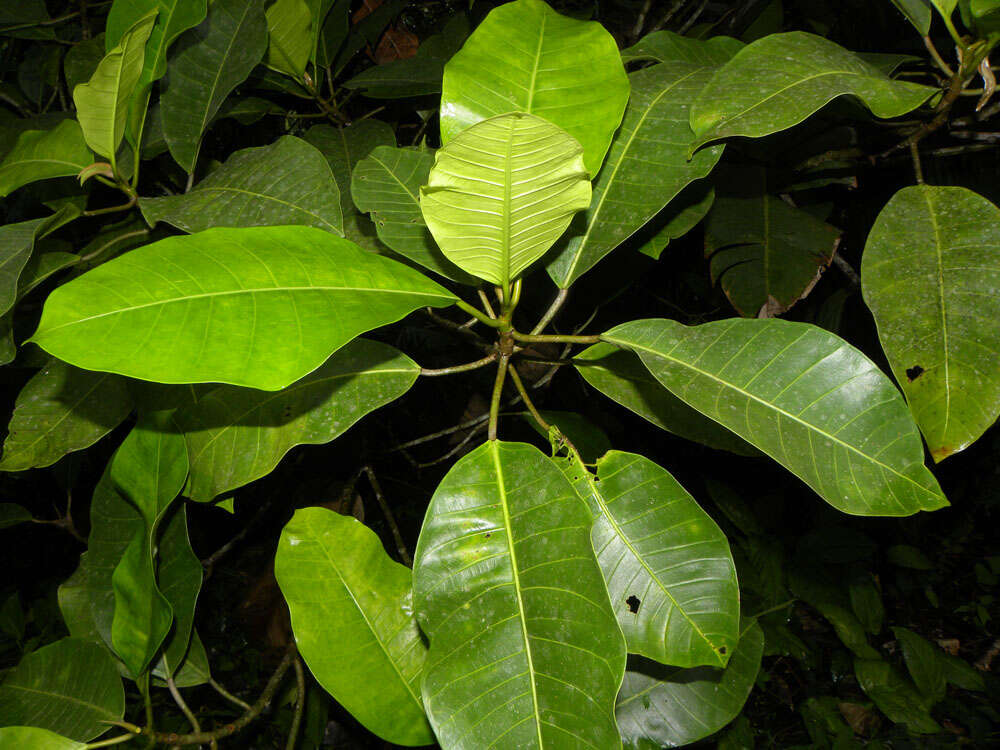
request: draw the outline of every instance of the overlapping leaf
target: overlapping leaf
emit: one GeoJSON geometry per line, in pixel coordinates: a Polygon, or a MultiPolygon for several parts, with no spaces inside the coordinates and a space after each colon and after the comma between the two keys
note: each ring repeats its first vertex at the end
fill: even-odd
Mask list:
{"type": "Polygon", "coordinates": [[[264,16],[264,0],[217,0],[212,4],[207,19],[189,34],[189,44],[170,61],[168,84],[161,94],[161,103],[164,135],[172,156],[185,171],[193,173],[198,157],[202,136],[226,98],[249,74],[262,59],[267,48],[267,22],[264,16]]]}
{"type": "Polygon", "coordinates": [[[725,535],[676,480],[656,463],[636,454],[611,451],[597,460],[596,478],[575,455],[558,463],[582,499],[588,504],[595,518],[591,537],[617,619],[625,635],[629,652],[640,654],[661,663],[684,667],[706,665],[725,667],[739,639],[739,595],[735,568],[725,535]]]}
{"type": "Polygon", "coordinates": [[[311,127],[304,135],[304,139],[320,151],[327,160],[338,186],[343,186],[339,193],[344,217],[358,212],[351,195],[352,172],[357,164],[379,146],[395,147],[396,143],[395,133],[389,124],[373,118],[368,118],[338,129],[329,125],[319,125],[311,127]]]}
{"type": "Polygon", "coordinates": [[[121,720],[125,706],[123,686],[113,659],[102,646],[78,639],[67,638],[45,646],[25,656],[15,668],[8,672],[0,686],[0,726],[24,725],[46,729],[84,743],[107,730],[106,722],[121,720]]]}
{"type": "Polygon", "coordinates": [[[476,750],[501,743],[518,748],[575,747],[582,745],[611,749],[621,744],[611,711],[624,666],[625,648],[590,542],[590,514],[560,470],[535,448],[524,444],[490,441],[458,460],[437,488],[423,523],[414,566],[414,600],[421,626],[431,641],[423,681],[423,701],[438,740],[444,748],[476,750]]]}
{"type": "Polygon", "coordinates": [[[688,148],[694,137],[689,125],[689,104],[711,75],[712,66],[673,62],[643,69],[629,76],[632,94],[620,128],[612,141],[606,162],[594,182],[590,208],[575,219],[568,237],[563,240],[546,269],[559,287],[566,288],[653,217],[689,183],[708,174],[721,156],[721,147],[705,149],[688,159],[688,148]]]}
{"type": "Polygon", "coordinates": [[[471,125],[497,115],[516,111],[531,113],[555,123],[583,145],[585,167],[591,176],[597,175],[614,133],[620,123],[630,89],[614,38],[598,23],[581,21],[557,14],[544,0],[515,0],[491,11],[460,50],[445,66],[440,113],[442,144],[446,144],[471,125]]]}
{"type": "Polygon", "coordinates": [[[652,61],[663,63],[685,62],[700,66],[717,66],[726,63],[746,45],[733,37],[715,36],[708,39],[698,39],[678,34],[668,30],[659,30],[646,35],[635,44],[621,51],[622,62],[652,61]]]}
{"type": "Polygon", "coordinates": [[[809,292],[832,260],[839,240],[838,230],[807,212],[789,205],[777,196],[762,194],[750,197],[720,196],[714,203],[705,226],[705,253],[709,260],[713,282],[720,285],[735,309],[744,317],[772,317],[784,313],[809,292]]]}
{"type": "Polygon", "coordinates": [[[301,80],[313,49],[312,16],[309,6],[304,0],[276,0],[267,10],[266,15],[268,27],[269,42],[266,60],[268,66],[277,71],[301,80]]]}
{"type": "Polygon", "coordinates": [[[584,167],[580,144],[560,128],[534,115],[515,113],[480,121],[451,140],[446,146],[438,150],[426,186],[421,188],[421,208],[425,221],[445,256],[465,271],[505,288],[547,251],[568,226],[573,214],[591,204],[591,188],[584,167]]]}
{"type": "Polygon", "coordinates": [[[416,363],[388,345],[357,338],[337,352],[320,367],[290,386],[277,392],[222,386],[177,412],[174,418],[183,432],[191,462],[191,472],[185,494],[196,501],[207,501],[269,473],[292,447],[302,444],[322,444],[334,439],[365,415],[403,395],[415,382],[420,370],[416,363]]]}
{"type": "Polygon", "coordinates": [[[426,718],[420,693],[420,681],[427,650],[413,614],[410,569],[388,558],[378,537],[355,519],[323,508],[313,507],[298,510],[282,531],[275,559],[275,575],[290,609],[292,626],[298,648],[317,681],[364,726],[390,743],[412,746],[431,744],[435,740],[426,718]]]}
{"type": "Polygon", "coordinates": [[[47,300],[33,341],[59,358],[82,367],[167,383],[219,382],[271,390],[283,388],[315,369],[340,347],[367,330],[394,322],[422,306],[444,307],[454,303],[455,295],[402,264],[364,251],[330,233],[307,227],[259,227],[251,229],[213,229],[194,235],[168,238],[125,254],[56,289],[47,300]]]}
{"type": "Polygon", "coordinates": [[[862,290],[875,319],[884,351],[936,462],[971,445],[995,421],[1000,411],[1000,208],[966,188],[919,185],[900,190],[882,210],[869,236],[862,261],[862,290]]]}
{"type": "Polygon", "coordinates": [[[919,734],[932,734],[941,732],[942,728],[932,717],[923,698],[912,684],[890,663],[879,659],[867,659],[855,658],[854,663],[855,675],[861,688],[882,712],[893,722],[905,725],[909,731],[919,734]]]}
{"type": "Polygon", "coordinates": [[[769,35],[747,46],[715,73],[691,106],[691,126],[697,137],[694,147],[722,138],[737,136],[760,137],[792,127],[838,96],[851,95],[860,98],[876,117],[885,118],[900,116],[918,107],[937,92],[936,88],[891,79],[859,56],[822,37],[803,32],[790,32],[769,35]]]}
{"type": "Polygon", "coordinates": [[[343,236],[343,217],[340,206],[339,188],[323,155],[306,142],[293,136],[283,136],[267,146],[244,149],[232,154],[226,162],[188,192],[160,198],[142,199],[140,205],[144,216],[151,225],[163,220],[189,233],[216,227],[246,227],[296,225],[316,227],[343,236]]]}
{"type": "Polygon", "coordinates": [[[31,378],[18,395],[4,443],[0,471],[19,471],[51,465],[68,453],[89,447],[121,423],[132,409],[132,401],[124,379],[108,373],[82,370],[53,358],[31,378]]]}
{"type": "Polygon", "coordinates": [[[13,305],[20,290],[20,282],[22,273],[29,263],[37,241],[80,215],[80,210],[74,206],[67,205],[48,217],[0,226],[0,314],[6,313],[13,305]]]}
{"type": "Polygon", "coordinates": [[[646,659],[632,659],[626,672],[616,707],[616,716],[625,750],[654,750],[691,744],[720,730],[740,713],[755,682],[763,654],[764,636],[759,626],[755,622],[744,630],[734,654],[725,670],[708,667],[681,669],[656,664],[646,659]]]}
{"type": "Polygon", "coordinates": [[[892,2],[922,36],[926,36],[929,32],[932,18],[931,0],[892,0],[892,2]]]}
{"type": "Polygon", "coordinates": [[[166,58],[168,49],[182,32],[199,25],[206,16],[207,0],[115,0],[109,13],[106,25],[106,48],[110,52],[140,19],[153,12],[157,13],[156,23],[151,31],[144,55],[140,88],[146,88],[154,81],[162,77],[166,71],[166,58]]]}
{"type": "Polygon", "coordinates": [[[747,440],[797,475],[833,506],[850,514],[901,516],[948,505],[933,475],[925,468],[919,434],[898,392],[871,361],[840,338],[814,326],[775,319],[763,320],[731,319],[689,327],[667,320],[641,320],[623,324],[602,335],[602,339],[635,351],[652,374],[677,397],[747,440]]]}
{"type": "Polygon", "coordinates": [[[45,729],[34,727],[5,726],[0,728],[0,747],[11,748],[25,748],[29,747],[33,750],[86,750],[86,744],[62,736],[45,729]]]}
{"type": "Polygon", "coordinates": [[[21,133],[16,143],[0,163],[0,196],[5,196],[18,188],[35,181],[57,177],[74,176],[93,162],[93,157],[84,139],[79,124],[73,120],[65,120],[49,131],[29,130],[21,133]]]}

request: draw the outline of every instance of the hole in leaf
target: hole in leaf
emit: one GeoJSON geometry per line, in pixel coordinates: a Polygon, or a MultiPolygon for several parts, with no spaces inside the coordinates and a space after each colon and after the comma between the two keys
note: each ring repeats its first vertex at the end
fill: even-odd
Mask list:
{"type": "Polygon", "coordinates": [[[721,655],[725,655],[727,652],[727,646],[723,646],[718,649],[718,653],[721,655]]]}
{"type": "Polygon", "coordinates": [[[485,538],[489,538],[492,536],[492,532],[485,532],[484,536],[485,538]]]}
{"type": "Polygon", "coordinates": [[[634,595],[630,595],[625,601],[628,608],[631,613],[637,613],[641,604],[641,600],[634,595]]]}
{"type": "Polygon", "coordinates": [[[919,364],[905,370],[907,378],[911,382],[912,382],[919,377],[926,371],[919,364]]]}

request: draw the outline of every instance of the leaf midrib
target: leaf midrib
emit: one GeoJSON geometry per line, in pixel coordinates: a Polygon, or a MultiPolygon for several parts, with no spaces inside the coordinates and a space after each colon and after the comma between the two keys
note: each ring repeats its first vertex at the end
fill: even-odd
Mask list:
{"type": "Polygon", "coordinates": [[[935,498],[939,498],[917,482],[892,467],[865,453],[859,449],[831,434],[822,430],[797,416],[735,385],[691,364],[650,348],[609,337],[604,340],[630,349],[642,351],[659,358],[664,359],[693,371],[739,393],[749,399],[759,403],[858,455],[918,488],[924,494],[935,498]]]}
{"type": "Polygon", "coordinates": [[[117,714],[98,705],[66,694],[32,688],[21,685],[7,682],[3,684],[2,687],[8,689],[18,690],[29,693],[52,697],[70,702],[93,709],[95,712],[115,718],[117,714]]]}

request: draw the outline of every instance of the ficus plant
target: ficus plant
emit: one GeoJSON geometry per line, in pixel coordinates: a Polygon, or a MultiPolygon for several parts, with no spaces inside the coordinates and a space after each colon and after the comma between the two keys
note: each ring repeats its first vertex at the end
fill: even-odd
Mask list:
{"type": "MultiPolygon", "coordinates": [[[[957,46],[950,62],[929,44],[942,82],[918,83],[893,75],[911,58],[851,52],[817,33],[772,33],[748,43],[704,29],[650,32],[623,49],[601,23],[562,15],[541,0],[517,0],[491,9],[473,29],[460,13],[411,57],[359,70],[357,58],[405,3],[387,2],[349,26],[350,2],[325,0],[115,0],[106,10],[105,32],[57,48],[54,79],[39,76],[37,100],[71,91],[63,112],[0,121],[11,137],[0,165],[0,196],[40,196],[49,214],[0,226],[2,360],[38,363],[16,400],[0,465],[8,473],[46,467],[112,433],[119,442],[91,496],[88,548],[57,597],[68,637],[27,653],[0,685],[0,747],[68,749],[124,744],[216,745],[258,720],[290,673],[297,677],[288,747],[296,745],[306,699],[304,670],[365,728],[392,744],[446,748],[652,748],[689,744],[716,733],[737,716],[755,683],[765,635],[741,594],[729,539],[665,465],[603,444],[581,417],[535,406],[556,371],[664,430],[715,449],[778,463],[838,512],[858,516],[907,516],[949,505],[924,456],[940,462],[972,445],[1000,411],[1000,210],[968,188],[923,183],[920,141],[945,125],[959,97],[980,79],[982,111],[994,89],[988,54],[1000,37],[1000,2],[894,2],[927,41],[933,11],[957,46]],[[412,558],[394,520],[395,554],[359,519],[318,505],[296,509],[280,534],[273,567],[295,635],[270,681],[236,720],[211,728],[184,703],[182,689],[215,682],[194,622],[204,570],[188,538],[192,504],[232,505],[233,493],[268,474],[297,445],[330,443],[331,466],[339,460],[337,437],[426,378],[470,379],[490,367],[493,388],[427,506],[412,558]],[[869,232],[858,281],[890,372],[822,323],[783,319],[836,261],[841,233],[809,199],[809,190],[836,184],[855,146],[825,145],[774,176],[775,139],[821,120],[914,120],[879,158],[912,157],[917,175],[883,206],[869,232]],[[564,331],[555,322],[572,290],[606,270],[655,257],[696,226],[703,227],[708,272],[736,311],[688,326],[674,315],[564,331]],[[401,351],[386,330],[419,313],[481,352],[473,361],[422,368],[419,342],[401,351]],[[370,99],[431,98],[412,146],[402,146],[377,113],[350,121],[346,99],[359,91],[370,99]],[[283,123],[272,141],[206,160],[206,140],[225,117],[251,124],[278,115],[283,123]],[[158,730],[151,695],[167,689],[192,726],[188,734],[158,730]],[[534,443],[506,440],[506,411],[520,403],[542,438],[534,443]],[[326,123],[305,130],[301,114],[273,103],[291,98],[313,104],[326,123]],[[134,684],[147,709],[125,719],[125,684],[134,684]],[[39,286],[47,292],[40,313],[24,301],[39,286]]],[[[0,12],[0,34],[43,44],[56,24],[40,2],[0,12]]],[[[856,668],[873,700],[893,673],[877,652],[859,651],[856,668]]],[[[6,505],[4,526],[29,519],[23,508],[6,505]]],[[[356,479],[370,467],[342,467],[356,479]]]]}

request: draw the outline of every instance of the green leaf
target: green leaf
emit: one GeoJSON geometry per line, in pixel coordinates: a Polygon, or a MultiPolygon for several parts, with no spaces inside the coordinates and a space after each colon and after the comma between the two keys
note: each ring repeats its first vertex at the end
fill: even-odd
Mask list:
{"type": "Polygon", "coordinates": [[[22,273],[29,263],[37,241],[80,215],[79,209],[71,206],[65,206],[49,217],[0,226],[0,314],[6,313],[13,306],[18,295],[22,273]]]}
{"type": "Polygon", "coordinates": [[[324,508],[313,507],[297,510],[282,532],[275,557],[275,575],[290,610],[293,631],[298,648],[317,681],[365,727],[385,740],[398,745],[418,746],[435,742],[424,712],[420,691],[421,672],[427,652],[413,613],[410,570],[387,557],[379,537],[355,519],[324,508]]]}
{"type": "Polygon", "coordinates": [[[697,137],[692,150],[714,140],[735,136],[762,137],[794,126],[840,95],[852,95],[862,100],[877,118],[897,117],[918,107],[939,90],[934,88],[892,79],[853,53],[822,37],[801,31],[769,35],[747,46],[716,72],[691,106],[691,126],[697,137]]]}
{"type": "Polygon", "coordinates": [[[658,260],[671,241],[685,235],[705,218],[715,201],[715,190],[710,181],[706,179],[697,181],[689,185],[676,196],[647,226],[650,230],[654,227],[659,226],[653,235],[637,248],[638,252],[658,260]]]}
{"type": "Polygon", "coordinates": [[[170,61],[167,84],[161,95],[164,136],[174,160],[187,172],[194,172],[203,134],[218,112],[227,96],[248,77],[253,68],[262,60],[267,48],[267,22],[264,15],[264,0],[214,0],[206,20],[186,36],[187,46],[170,61]]]}
{"type": "Polygon", "coordinates": [[[854,615],[848,594],[844,587],[830,582],[830,574],[822,568],[804,567],[800,565],[789,570],[789,586],[796,596],[815,608],[833,627],[841,642],[857,656],[863,659],[877,659],[879,655],[868,641],[865,629],[860,620],[854,615]]]}
{"type": "Polygon", "coordinates": [[[44,729],[33,727],[8,727],[0,727],[0,747],[13,749],[18,748],[31,748],[31,750],[86,750],[87,745],[75,741],[44,729]]]}
{"type": "Polygon", "coordinates": [[[985,692],[986,688],[983,674],[958,657],[945,653],[941,655],[943,662],[943,670],[947,682],[965,690],[985,692]]]}
{"type": "Polygon", "coordinates": [[[709,260],[713,282],[720,285],[735,309],[744,317],[774,317],[785,312],[809,293],[833,258],[841,232],[805,211],[793,207],[777,196],[761,194],[749,197],[719,196],[711,209],[705,227],[705,253],[709,260]]]}
{"type": "Polygon", "coordinates": [[[479,284],[478,280],[466,273],[445,256],[435,243],[424,220],[420,203],[420,188],[428,182],[434,157],[430,152],[387,146],[378,146],[356,163],[350,183],[352,196],[358,210],[370,214],[379,239],[393,251],[447,278],[468,284],[479,284]]]}
{"type": "Polygon", "coordinates": [[[912,732],[919,734],[929,734],[943,731],[941,727],[931,716],[919,693],[892,665],[882,660],[866,659],[854,659],[855,674],[861,687],[879,709],[893,722],[903,724],[912,732]]]}
{"type": "Polygon", "coordinates": [[[626,64],[639,61],[653,61],[663,63],[685,62],[700,66],[718,66],[726,63],[746,45],[733,37],[717,36],[707,39],[697,39],[681,35],[668,30],[661,30],[645,35],[635,44],[621,52],[622,61],[626,64]]]}
{"type": "Polygon", "coordinates": [[[373,118],[369,118],[341,128],[336,128],[329,125],[317,125],[310,128],[303,136],[305,140],[319,150],[327,160],[337,183],[345,188],[339,192],[344,217],[359,212],[352,199],[352,174],[356,165],[365,158],[378,146],[396,147],[395,133],[389,124],[373,118]]]}
{"type": "Polygon", "coordinates": [[[440,483],[428,508],[415,555],[414,602],[421,627],[431,641],[424,672],[423,699],[438,741],[444,748],[477,750],[501,743],[509,747],[530,748],[591,746],[611,750],[620,744],[613,716],[614,698],[624,669],[625,647],[590,542],[590,514],[560,470],[538,450],[526,444],[490,441],[458,460],[440,483]]]}
{"type": "Polygon", "coordinates": [[[288,75],[298,80],[302,79],[313,48],[312,15],[309,7],[304,0],[277,0],[266,10],[269,40],[266,62],[269,67],[277,71],[288,75]]]}
{"type": "Polygon", "coordinates": [[[173,237],[133,250],[56,289],[47,300],[33,341],[57,357],[82,367],[167,383],[219,382],[271,390],[282,389],[318,367],[337,349],[367,330],[394,322],[422,306],[444,307],[454,303],[457,297],[418,273],[394,261],[362,251],[348,241],[309,227],[259,227],[251,229],[212,229],[195,235],[173,237]]]}
{"type": "Polygon", "coordinates": [[[92,76],[105,54],[105,34],[101,33],[89,39],[78,42],[68,49],[63,60],[63,71],[67,88],[71,93],[77,84],[86,83],[92,76]]]}
{"type": "MultiPolygon", "coordinates": [[[[557,427],[562,435],[571,441],[585,463],[592,463],[612,449],[611,441],[603,431],[579,412],[571,411],[540,410],[540,414],[549,425],[557,427]]],[[[549,439],[549,431],[543,430],[529,411],[519,413],[521,418],[527,422],[534,430],[544,438],[549,439]]]]}
{"type": "Polygon", "coordinates": [[[48,40],[55,39],[54,31],[49,25],[41,26],[39,24],[51,21],[44,0],[23,0],[13,3],[6,3],[0,9],[0,35],[24,39],[41,39],[48,40]]]}
{"type": "Polygon", "coordinates": [[[968,447],[996,421],[1000,405],[1000,208],[966,188],[920,185],[900,189],[881,212],[869,236],[861,266],[863,298],[874,315],[882,347],[936,462],[968,447]]]}
{"type": "Polygon", "coordinates": [[[361,90],[367,97],[379,99],[391,99],[427,95],[441,92],[444,66],[459,49],[469,33],[469,23],[466,14],[457,14],[448,21],[442,34],[434,35],[421,43],[415,56],[396,60],[371,67],[342,84],[348,89],[361,90]]]}
{"type": "Polygon", "coordinates": [[[285,389],[275,392],[222,386],[174,414],[174,419],[183,432],[191,462],[191,471],[185,495],[197,501],[207,502],[222,494],[268,474],[292,447],[303,444],[323,444],[335,439],[365,415],[403,395],[417,379],[421,367],[389,345],[357,338],[341,349],[316,370],[285,389]]]}
{"type": "Polygon", "coordinates": [[[33,516],[27,509],[15,503],[0,503],[0,529],[5,529],[32,520],[33,516]]]}
{"type": "Polygon", "coordinates": [[[162,220],[190,233],[217,227],[250,227],[284,225],[299,225],[316,227],[342,236],[343,223],[338,186],[326,161],[317,150],[304,141],[293,136],[283,136],[268,146],[238,150],[220,167],[186,193],[165,197],[139,200],[143,214],[150,226],[162,220]]]}
{"type": "Polygon", "coordinates": [[[870,573],[865,572],[856,576],[849,584],[849,593],[852,610],[867,632],[876,635],[880,633],[884,624],[885,611],[880,591],[875,579],[870,573]]]}
{"type": "MultiPolygon", "coordinates": [[[[112,165],[116,165],[116,154],[125,132],[129,102],[143,71],[144,51],[156,18],[157,10],[140,17],[120,38],[101,61],[88,83],[78,85],[73,91],[73,98],[76,105],[78,118],[85,140],[93,151],[109,160],[112,165]]],[[[109,30],[107,40],[110,45],[111,35],[109,30]]]]}
{"type": "Polygon", "coordinates": [[[646,656],[658,662],[683,667],[706,665],[725,667],[739,639],[739,594],[735,567],[725,535],[676,480],[659,465],[637,454],[611,451],[597,460],[596,478],[576,456],[556,461],[596,519],[590,535],[618,621],[624,633],[629,652],[646,656]]]}
{"type": "Polygon", "coordinates": [[[887,561],[894,565],[914,570],[926,571],[934,569],[934,565],[924,552],[917,548],[910,545],[899,544],[890,546],[886,550],[886,557],[887,561]]]}
{"type": "Polygon", "coordinates": [[[901,516],[948,505],[933,475],[925,468],[919,435],[898,392],[871,361],[840,338],[814,326],[775,319],[765,320],[730,319],[689,327],[667,320],[632,321],[603,334],[602,339],[633,350],[662,385],[693,407],[727,427],[792,471],[830,504],[849,514],[901,516]]]}
{"type": "MultiPolygon", "coordinates": [[[[590,205],[591,187],[585,171],[580,143],[564,131],[539,117],[521,112],[481,121],[458,135],[438,151],[426,185],[420,189],[422,216],[445,256],[464,270],[505,289],[528,267],[546,253],[567,227],[574,214],[590,205]],[[539,151],[545,154],[545,160],[538,159],[539,151]]],[[[518,0],[517,4],[537,0],[518,0]]]]}
{"type": "MultiPolygon", "coordinates": [[[[109,726],[104,722],[122,720],[125,703],[123,686],[113,660],[102,646],[79,639],[66,638],[39,649],[25,656],[18,665],[7,673],[0,687],[0,726],[26,725],[45,729],[84,742],[104,733],[109,726]]],[[[34,745],[4,745],[11,748],[34,748],[34,745]]]]}
{"type": "Polygon", "coordinates": [[[142,417],[117,451],[110,464],[110,480],[139,513],[141,522],[112,575],[115,604],[111,635],[112,647],[133,675],[140,675],[145,671],[166,638],[173,622],[173,613],[169,602],[158,587],[156,550],[159,525],[170,504],[183,488],[188,471],[188,459],[185,443],[181,435],[169,431],[169,417],[161,414],[142,417]]]}
{"type": "Polygon", "coordinates": [[[93,163],[93,157],[84,139],[79,124],[73,120],[65,120],[50,131],[29,130],[22,132],[13,148],[0,163],[0,196],[5,196],[20,187],[39,180],[76,175],[83,169],[93,163]]]}
{"type": "MultiPolygon", "coordinates": [[[[350,30],[350,10],[351,0],[334,0],[320,28],[317,35],[315,64],[322,69],[332,67],[335,63],[340,49],[347,37],[350,30]]],[[[385,9],[388,5],[384,3],[375,9],[365,20],[385,9]]],[[[340,70],[334,70],[334,75],[338,74],[340,70]]],[[[390,0],[389,7],[393,4],[390,0]]],[[[317,32],[314,27],[313,32],[317,32]]]]}
{"type": "Polygon", "coordinates": [[[53,358],[27,382],[17,397],[3,448],[0,471],[18,471],[49,466],[67,454],[91,446],[112,430],[128,416],[133,406],[125,381],[116,375],[79,369],[53,358]]]}
{"type": "MultiPolygon", "coordinates": [[[[169,648],[154,673],[154,675],[164,675],[168,671],[172,673],[175,684],[178,688],[199,686],[208,683],[212,678],[206,650],[197,632],[192,630],[190,634],[190,644],[180,663],[179,667],[175,669],[172,665],[161,673],[160,669],[164,667],[167,657],[171,649],[169,648]]],[[[162,679],[154,677],[154,684],[159,685],[160,681],[166,684],[162,679]]]]}
{"type": "Polygon", "coordinates": [[[106,47],[109,52],[120,43],[123,38],[139,20],[154,12],[158,14],[155,25],[152,29],[145,50],[140,89],[146,88],[166,73],[166,57],[168,48],[183,32],[200,24],[206,16],[207,0],[115,0],[107,19],[106,30],[106,47]]]}
{"type": "Polygon", "coordinates": [[[445,146],[469,126],[497,115],[517,111],[543,117],[566,131],[582,144],[585,168],[591,176],[597,175],[614,133],[619,126],[629,94],[629,85],[614,38],[599,23],[581,21],[558,14],[542,0],[517,0],[495,9],[482,21],[460,51],[445,66],[440,113],[441,141],[445,146]]]}
{"type": "MultiPolygon", "coordinates": [[[[950,18],[958,4],[958,0],[930,0],[939,12],[945,19],[950,18]]],[[[971,2],[970,4],[970,10],[971,8],[971,2]]]]}
{"type": "Polygon", "coordinates": [[[932,0],[891,0],[898,9],[914,27],[921,36],[928,36],[932,18],[931,4],[932,0]]]}
{"type": "Polygon", "coordinates": [[[350,0],[339,0],[330,15],[335,19],[333,23],[325,26],[324,32],[330,32],[327,41],[327,57],[333,59],[326,64],[331,67],[335,75],[339,75],[356,54],[366,47],[375,48],[387,26],[410,4],[411,0],[387,0],[378,5],[374,10],[356,23],[351,22],[349,33],[347,33],[347,17],[350,11],[350,0]],[[346,34],[346,40],[339,35],[346,34]]]}
{"type": "Polygon", "coordinates": [[[546,268],[558,287],[566,288],[663,209],[686,185],[710,172],[722,154],[721,146],[703,150],[689,160],[687,150],[694,137],[689,125],[689,104],[711,75],[712,67],[679,62],[645,68],[629,76],[632,94],[620,128],[612,141],[607,160],[594,182],[591,206],[574,221],[568,237],[560,241],[560,247],[546,268]]]}
{"type": "Polygon", "coordinates": [[[902,647],[903,656],[909,673],[917,687],[931,705],[944,699],[946,693],[945,654],[940,648],[913,632],[903,627],[893,627],[892,631],[902,647]]]}
{"type": "Polygon", "coordinates": [[[687,745],[717,732],[739,714],[750,693],[760,667],[764,643],[763,634],[758,624],[754,623],[745,629],[726,669],[700,667],[685,669],[664,666],[639,657],[631,659],[617,701],[616,716],[625,750],[650,750],[687,745]]]}
{"type": "Polygon", "coordinates": [[[635,354],[618,349],[611,344],[599,343],[574,356],[577,369],[586,382],[608,397],[657,426],[673,434],[714,448],[751,456],[759,455],[754,447],[738,436],[702,414],[661,386],[635,354]]]}

